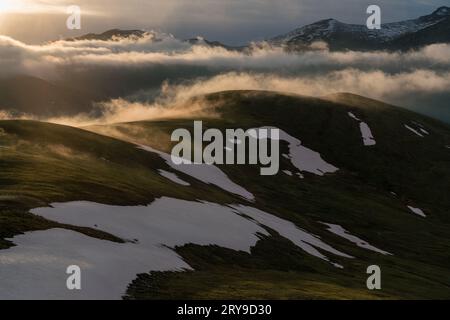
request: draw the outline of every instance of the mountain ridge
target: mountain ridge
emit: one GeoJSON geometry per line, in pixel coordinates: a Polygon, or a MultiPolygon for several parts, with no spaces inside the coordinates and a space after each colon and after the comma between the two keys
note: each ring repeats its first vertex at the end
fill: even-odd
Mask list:
{"type": "Polygon", "coordinates": [[[331,50],[407,50],[432,43],[441,42],[450,42],[450,34],[445,32],[438,37],[433,37],[434,41],[425,41],[425,39],[417,39],[410,36],[419,32],[429,34],[432,27],[440,26],[440,29],[445,30],[450,26],[450,7],[443,6],[437,9],[430,14],[413,19],[402,21],[382,24],[381,29],[369,30],[366,25],[351,24],[345,23],[332,18],[323,20],[304,26],[298,28],[285,34],[277,36],[268,40],[269,43],[275,46],[284,46],[292,50],[303,48],[317,41],[322,41],[327,42],[331,50]],[[409,41],[405,40],[409,37],[409,41]]]}

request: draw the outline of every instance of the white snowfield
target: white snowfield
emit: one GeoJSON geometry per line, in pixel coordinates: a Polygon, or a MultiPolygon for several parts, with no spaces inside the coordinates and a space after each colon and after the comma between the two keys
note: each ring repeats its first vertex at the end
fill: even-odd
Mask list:
{"type": "Polygon", "coordinates": [[[422,209],[413,207],[411,206],[407,206],[410,211],[422,217],[427,217],[425,213],[424,213],[422,209]]]}
{"type": "Polygon", "coordinates": [[[164,159],[169,166],[178,171],[188,175],[207,184],[212,184],[226,191],[240,196],[250,201],[254,201],[254,195],[228,178],[226,174],[216,166],[207,164],[189,164],[185,163],[178,165],[173,163],[170,155],[148,146],[142,145],[138,147],[148,152],[157,153],[160,157],[164,159]]]}
{"type": "Polygon", "coordinates": [[[424,137],[420,132],[409,126],[405,124],[404,127],[418,136],[423,138],[424,137]]]}
{"type": "Polygon", "coordinates": [[[448,17],[448,8],[441,8],[434,13],[434,17],[426,19],[417,19],[383,24],[380,30],[369,30],[366,25],[349,24],[333,19],[322,20],[315,23],[298,28],[286,34],[278,36],[270,40],[270,43],[277,45],[285,44],[291,41],[309,42],[320,41],[327,38],[337,32],[343,32],[357,35],[361,39],[372,39],[377,40],[382,43],[398,38],[406,34],[414,33],[439,23],[448,17]]]}
{"type": "Polygon", "coordinates": [[[323,224],[327,226],[329,231],[334,234],[339,236],[355,244],[359,247],[385,255],[392,255],[392,254],[386,251],[380,249],[371,245],[367,242],[351,234],[341,226],[336,224],[332,224],[321,222],[323,224]]]}
{"type": "Polygon", "coordinates": [[[351,112],[348,112],[349,117],[359,122],[360,124],[360,130],[364,146],[371,146],[376,145],[376,141],[368,124],[364,122],[359,118],[351,112]]]}
{"type": "MultiPolygon", "coordinates": [[[[226,248],[248,252],[257,243],[261,236],[270,236],[263,226],[267,226],[290,240],[306,252],[321,259],[332,262],[323,252],[347,258],[352,257],[333,248],[316,236],[298,228],[292,223],[257,209],[240,205],[226,206],[205,202],[195,202],[163,197],[146,206],[120,207],[87,202],[56,203],[50,208],[33,208],[32,213],[53,221],[77,226],[88,227],[110,233],[126,241],[124,244],[92,238],[76,232],[62,229],[31,232],[9,239],[17,245],[9,249],[0,251],[0,299],[119,299],[125,294],[127,286],[135,279],[137,274],[155,271],[186,270],[191,268],[171,248],[189,243],[204,245],[216,245],[226,248]],[[66,285],[66,268],[71,265],[78,265],[82,272],[82,290],[67,290],[66,285]]],[[[331,263],[337,267],[343,267],[335,263],[331,263]]]]}
{"type": "MultiPolygon", "coordinates": [[[[289,151],[288,155],[283,154],[283,156],[291,161],[292,165],[296,167],[299,171],[299,173],[304,172],[308,172],[317,175],[322,176],[328,173],[334,173],[340,169],[328,163],[322,158],[321,154],[306,147],[302,145],[302,142],[298,139],[290,135],[286,132],[280,129],[273,127],[263,127],[259,129],[279,129],[279,140],[284,141],[288,143],[289,151]]],[[[265,136],[260,136],[256,137],[252,135],[253,138],[267,139],[267,135],[265,136]]],[[[260,131],[261,134],[267,131],[260,131]]]]}

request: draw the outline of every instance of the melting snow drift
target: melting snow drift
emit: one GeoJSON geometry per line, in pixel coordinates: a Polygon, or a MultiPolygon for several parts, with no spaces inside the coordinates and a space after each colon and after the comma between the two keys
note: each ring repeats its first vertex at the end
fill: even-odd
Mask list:
{"type": "Polygon", "coordinates": [[[413,128],[405,124],[404,127],[412,132],[418,136],[423,138],[424,136],[419,132],[413,128]]]}
{"type": "Polygon", "coordinates": [[[376,141],[373,136],[370,128],[365,122],[361,122],[360,125],[360,129],[363,140],[364,145],[367,146],[372,146],[376,144],[376,141]]]}
{"type": "MultiPolygon", "coordinates": [[[[298,139],[290,135],[284,131],[278,128],[279,132],[279,139],[288,143],[289,151],[289,155],[283,154],[283,157],[290,160],[293,166],[295,166],[300,172],[308,172],[317,175],[322,176],[327,173],[334,173],[340,169],[326,162],[321,156],[321,154],[306,147],[302,145],[302,142],[298,139]]],[[[252,135],[253,138],[260,139],[266,139],[269,137],[254,136],[252,135]]],[[[271,127],[264,127],[260,129],[278,129],[271,127]]]]}
{"type": "Polygon", "coordinates": [[[359,247],[386,255],[391,255],[390,253],[377,248],[371,245],[365,241],[351,234],[346,230],[339,225],[326,223],[321,223],[328,227],[328,231],[341,237],[355,244],[359,247]]]}
{"type": "MultiPolygon", "coordinates": [[[[205,202],[195,202],[163,197],[146,206],[123,207],[84,202],[56,203],[50,208],[33,209],[32,213],[57,222],[96,229],[112,234],[123,239],[126,243],[118,243],[89,237],[79,233],[63,229],[54,229],[32,232],[17,236],[11,239],[17,246],[0,251],[0,276],[1,282],[0,299],[120,299],[125,293],[127,286],[135,279],[137,274],[153,271],[185,270],[190,268],[172,248],[189,243],[204,245],[216,245],[234,250],[249,252],[261,236],[270,236],[264,226],[271,228],[294,243],[307,253],[324,260],[330,261],[325,252],[342,257],[348,258],[352,257],[331,247],[316,236],[298,228],[292,223],[257,209],[240,205],[231,207],[205,202]],[[66,270],[69,265],[79,265],[82,270],[82,290],[69,291],[66,287],[66,270]]],[[[343,267],[335,263],[331,263],[337,267],[343,267]]]]}
{"type": "Polygon", "coordinates": [[[363,140],[363,144],[366,146],[371,146],[376,145],[376,140],[375,140],[371,130],[367,123],[363,122],[356,116],[351,112],[348,112],[349,117],[359,122],[360,122],[360,127],[361,135],[363,140]]]}
{"type": "Polygon", "coordinates": [[[176,174],[175,174],[161,169],[157,171],[159,171],[160,175],[174,182],[183,186],[190,186],[190,184],[180,179],[176,174]]]}
{"type": "Polygon", "coordinates": [[[149,248],[129,243],[121,244],[92,238],[76,232],[64,229],[52,229],[44,231],[36,231],[17,236],[12,239],[17,246],[10,249],[0,251],[0,279],[1,285],[0,300],[19,299],[108,299],[121,299],[128,285],[135,279],[137,274],[150,271],[181,270],[190,268],[175,252],[163,247],[153,246],[149,248]],[[71,291],[66,288],[66,268],[71,265],[77,265],[82,269],[81,284],[81,290],[75,290],[71,291]]]}
{"type": "Polygon", "coordinates": [[[410,210],[411,211],[416,214],[423,217],[426,217],[426,215],[421,209],[412,207],[413,206],[407,206],[410,210]]]}
{"type": "Polygon", "coordinates": [[[280,140],[283,140],[289,143],[289,150],[290,152],[289,157],[293,165],[301,172],[305,171],[311,173],[321,176],[327,173],[333,173],[339,170],[338,168],[328,163],[321,157],[320,153],[314,151],[310,149],[303,146],[300,140],[290,135],[282,130],[280,130],[280,140]]]}
{"type": "Polygon", "coordinates": [[[207,184],[212,184],[226,191],[240,196],[248,200],[254,201],[254,195],[242,187],[232,181],[228,177],[224,172],[214,165],[204,164],[185,163],[178,165],[173,163],[170,155],[148,146],[140,146],[141,149],[150,152],[157,153],[160,157],[164,159],[169,166],[178,171],[188,175],[207,184]]]}
{"type": "MultiPolygon", "coordinates": [[[[291,222],[277,217],[255,208],[244,206],[232,206],[236,209],[260,223],[278,232],[282,236],[290,240],[306,252],[325,261],[329,261],[330,260],[316,249],[318,248],[335,255],[347,258],[353,258],[353,257],[337,250],[325,243],[318,237],[299,228],[291,222]]],[[[340,265],[333,263],[333,265],[339,268],[343,268],[340,265]]]]}
{"type": "Polygon", "coordinates": [[[351,112],[348,112],[348,115],[352,118],[357,121],[362,121],[360,119],[351,112]]]}

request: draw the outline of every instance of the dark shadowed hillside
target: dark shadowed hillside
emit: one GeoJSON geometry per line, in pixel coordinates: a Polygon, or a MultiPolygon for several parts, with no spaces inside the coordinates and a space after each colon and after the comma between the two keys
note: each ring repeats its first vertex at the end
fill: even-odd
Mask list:
{"type": "Polygon", "coordinates": [[[36,116],[48,116],[71,115],[77,114],[81,112],[89,112],[92,108],[92,102],[98,97],[93,93],[85,91],[78,91],[61,85],[57,85],[39,78],[28,76],[14,76],[16,77],[0,78],[0,109],[9,112],[13,115],[29,114],[36,116]]]}

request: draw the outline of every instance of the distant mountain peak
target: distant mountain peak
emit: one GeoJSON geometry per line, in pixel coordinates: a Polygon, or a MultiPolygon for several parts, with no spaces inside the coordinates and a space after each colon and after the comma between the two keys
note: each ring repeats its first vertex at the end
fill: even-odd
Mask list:
{"type": "Polygon", "coordinates": [[[116,29],[112,29],[110,30],[109,30],[99,34],[93,33],[86,34],[78,37],[68,39],[66,39],[70,41],[79,40],[101,40],[106,41],[111,40],[115,38],[134,38],[132,37],[140,38],[147,34],[148,34],[148,32],[143,30],[126,30],[116,29]]]}

